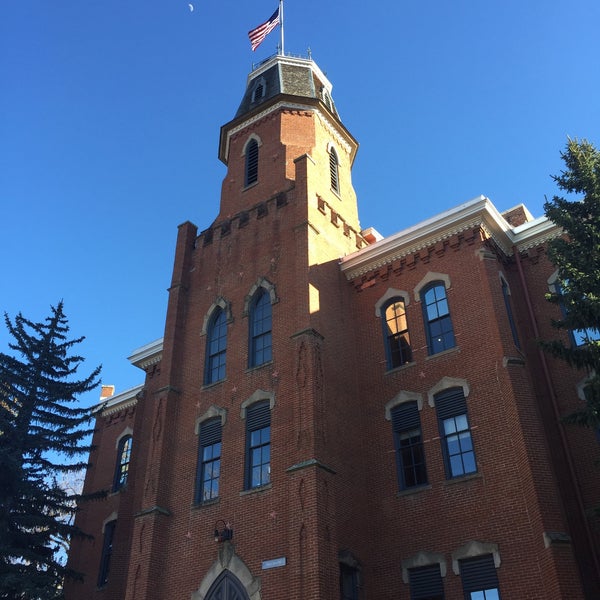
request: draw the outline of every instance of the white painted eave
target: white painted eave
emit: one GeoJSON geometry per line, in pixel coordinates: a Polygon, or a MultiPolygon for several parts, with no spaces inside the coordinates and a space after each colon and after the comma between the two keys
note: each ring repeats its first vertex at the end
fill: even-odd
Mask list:
{"type": "Polygon", "coordinates": [[[520,252],[560,235],[560,230],[545,217],[526,223],[516,228],[511,227],[487,197],[479,196],[465,203],[439,214],[342,258],[340,262],[341,269],[347,279],[351,280],[460,233],[481,225],[507,256],[512,255],[515,246],[520,252]]]}
{"type": "Polygon", "coordinates": [[[143,384],[142,384],[115,395],[102,402],[95,407],[94,406],[93,412],[102,414],[100,416],[106,416],[137,404],[139,394],[143,389],[143,384]]]}
{"type": "Polygon", "coordinates": [[[133,365],[143,370],[154,364],[158,363],[162,359],[163,341],[163,337],[134,350],[128,359],[133,365]]]}

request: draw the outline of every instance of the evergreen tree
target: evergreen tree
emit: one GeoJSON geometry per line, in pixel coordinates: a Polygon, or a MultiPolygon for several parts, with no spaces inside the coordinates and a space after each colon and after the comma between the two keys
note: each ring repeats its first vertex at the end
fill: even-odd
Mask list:
{"type": "Polygon", "coordinates": [[[69,520],[78,497],[57,482],[62,475],[82,470],[87,465],[79,458],[91,449],[85,442],[91,431],[91,410],[78,406],[78,396],[98,386],[99,367],[81,381],[75,379],[82,357],[70,354],[73,348],[85,338],[67,339],[69,329],[61,301],[43,323],[35,323],[18,314],[13,322],[5,313],[6,326],[13,340],[8,346],[18,355],[0,354],[0,599],[42,600],[62,597],[62,582],[65,577],[81,578],[80,574],[68,570],[56,554],[59,544],[74,535],[83,535],[69,520]]]}
{"type": "Polygon", "coordinates": [[[564,236],[549,242],[549,256],[558,269],[557,291],[548,295],[548,300],[561,306],[562,318],[552,322],[556,328],[568,331],[568,342],[564,338],[542,343],[543,347],[553,355],[586,372],[588,377],[584,390],[586,399],[585,407],[568,417],[566,421],[592,427],[600,427],[600,152],[588,141],[569,140],[565,151],[560,154],[567,168],[553,178],[561,190],[577,196],[571,200],[557,196],[544,204],[546,216],[563,229],[564,236]]]}

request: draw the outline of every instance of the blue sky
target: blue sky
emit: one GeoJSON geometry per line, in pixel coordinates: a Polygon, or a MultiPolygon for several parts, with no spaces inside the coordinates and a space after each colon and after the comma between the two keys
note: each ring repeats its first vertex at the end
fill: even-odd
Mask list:
{"type": "MultiPolygon", "coordinates": [[[[19,311],[32,320],[42,320],[61,298],[74,336],[87,336],[79,351],[86,357],[85,372],[102,362],[102,380],[122,391],[143,381],[142,373],[125,359],[133,349],[162,336],[177,226],[188,219],[204,229],[217,214],[224,167],[217,158],[219,127],[234,117],[252,64],[274,53],[280,35],[275,32],[252,54],[246,32],[269,17],[278,4],[275,0],[201,2],[190,0],[25,0],[4,0],[0,5],[0,205],[2,209],[0,310],[13,317],[19,311]]],[[[550,175],[561,171],[560,153],[570,135],[600,144],[600,3],[596,0],[467,0],[418,2],[285,0],[285,51],[305,56],[308,50],[333,83],[333,96],[344,123],[361,144],[352,174],[363,227],[374,227],[386,236],[483,193],[502,211],[523,201],[535,216],[542,216],[544,198],[557,192],[550,175]]],[[[0,327],[0,351],[7,352],[7,332],[0,327]]],[[[91,404],[99,399],[96,391],[81,401],[91,404]]]]}

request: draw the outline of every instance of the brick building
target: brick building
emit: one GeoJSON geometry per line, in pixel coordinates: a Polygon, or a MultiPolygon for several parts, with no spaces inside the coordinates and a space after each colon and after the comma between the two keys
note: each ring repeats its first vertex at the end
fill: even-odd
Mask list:
{"type": "Polygon", "coordinates": [[[540,353],[535,338],[555,336],[549,322],[556,309],[544,299],[556,276],[543,247],[559,231],[544,218],[534,219],[522,205],[502,214],[482,196],[384,239],[373,230],[361,230],[350,172],[358,144],[342,124],[331,96],[331,84],[312,60],[274,56],[252,71],[236,117],[221,128],[219,156],[227,166],[218,216],[202,231],[187,221],[179,229],[163,339],[137,349],[129,359],[146,373],[142,386],[108,398],[97,412],[96,450],[86,477],[85,490],[111,489],[107,499],[83,506],[76,523],[95,540],[72,543],[71,566],[86,573],[85,582],[66,585],[67,600],[143,600],[424,599],[559,599],[598,598],[598,530],[587,514],[598,502],[600,488],[593,464],[598,448],[593,432],[561,426],[558,418],[579,405],[578,387],[584,376],[540,353]]]}

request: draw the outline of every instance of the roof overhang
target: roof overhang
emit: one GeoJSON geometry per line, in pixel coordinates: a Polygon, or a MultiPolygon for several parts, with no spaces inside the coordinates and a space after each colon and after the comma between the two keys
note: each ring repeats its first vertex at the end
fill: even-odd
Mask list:
{"type": "Polygon", "coordinates": [[[351,280],[465,231],[478,227],[482,227],[508,257],[512,255],[515,248],[520,252],[541,244],[560,235],[562,230],[545,217],[530,221],[513,229],[502,216],[489,199],[483,196],[479,196],[469,201],[428,219],[342,258],[340,262],[341,268],[347,279],[351,280]]]}

